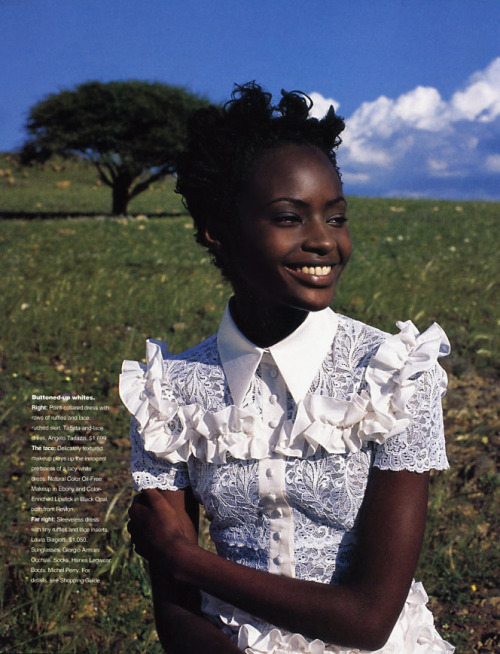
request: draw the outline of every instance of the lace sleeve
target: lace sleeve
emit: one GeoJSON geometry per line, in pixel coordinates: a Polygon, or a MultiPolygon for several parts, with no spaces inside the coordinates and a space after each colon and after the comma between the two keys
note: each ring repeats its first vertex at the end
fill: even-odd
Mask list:
{"type": "Polygon", "coordinates": [[[383,444],[376,446],[374,465],[382,469],[399,471],[406,470],[421,472],[426,471],[432,468],[442,470],[449,467],[446,455],[441,400],[443,385],[443,378],[447,376],[441,366],[437,365],[433,368],[420,374],[416,391],[406,404],[406,411],[411,417],[410,423],[404,431],[391,437],[383,444]]]}
{"type": "Polygon", "coordinates": [[[138,430],[138,422],[136,418],[132,417],[130,425],[131,448],[131,470],[135,489],[140,490],[151,488],[157,488],[163,490],[179,490],[189,486],[189,480],[187,467],[187,463],[183,462],[177,463],[170,463],[164,459],[157,457],[152,453],[145,450],[143,442],[138,430]]]}

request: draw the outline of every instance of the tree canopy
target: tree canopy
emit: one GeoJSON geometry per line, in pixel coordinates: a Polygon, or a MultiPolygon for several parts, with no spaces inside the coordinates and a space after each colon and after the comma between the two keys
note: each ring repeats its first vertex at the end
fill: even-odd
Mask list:
{"type": "Polygon", "coordinates": [[[29,136],[21,152],[21,163],[45,162],[53,155],[72,156],[76,154],[92,161],[96,167],[101,181],[112,188],[113,201],[111,210],[115,214],[125,214],[130,200],[148,188],[150,184],[175,171],[175,161],[185,142],[187,118],[191,112],[207,104],[205,100],[181,87],[143,81],[117,81],[105,83],[93,81],[82,84],[74,88],[49,95],[31,108],[26,125],[29,136]]]}

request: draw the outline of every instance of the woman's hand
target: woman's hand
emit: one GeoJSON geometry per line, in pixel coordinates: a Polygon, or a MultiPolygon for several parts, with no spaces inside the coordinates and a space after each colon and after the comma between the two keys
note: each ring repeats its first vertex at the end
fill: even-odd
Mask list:
{"type": "Polygon", "coordinates": [[[136,495],[129,510],[129,518],[128,529],[137,553],[152,562],[163,562],[168,566],[174,563],[177,553],[190,546],[197,543],[197,535],[192,522],[186,512],[173,501],[169,500],[168,493],[153,489],[147,489],[136,495]]]}
{"type": "Polygon", "coordinates": [[[189,489],[176,491],[155,490],[144,490],[136,496],[129,511],[130,520],[128,528],[137,552],[149,560],[149,565],[155,610],[155,621],[159,637],[165,651],[171,654],[241,654],[241,650],[217,627],[211,623],[201,614],[199,590],[196,586],[185,584],[176,580],[174,575],[181,555],[197,547],[198,504],[189,489]]]}

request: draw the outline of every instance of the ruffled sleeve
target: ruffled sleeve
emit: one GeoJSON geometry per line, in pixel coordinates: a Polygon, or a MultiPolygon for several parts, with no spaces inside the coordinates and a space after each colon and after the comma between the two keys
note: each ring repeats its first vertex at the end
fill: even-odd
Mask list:
{"type": "Polygon", "coordinates": [[[404,408],[405,420],[404,429],[398,431],[376,446],[374,465],[382,469],[398,470],[407,470],[421,472],[431,469],[445,469],[449,467],[446,455],[441,398],[446,393],[447,378],[446,373],[437,362],[437,358],[449,354],[449,342],[441,328],[435,323],[425,333],[419,334],[411,321],[405,323],[397,323],[401,330],[399,342],[395,337],[389,337],[377,352],[377,365],[369,370],[368,375],[372,397],[376,392],[376,388],[382,390],[384,385],[381,381],[384,375],[384,366],[398,368],[395,359],[405,360],[404,365],[399,368],[397,392],[392,401],[404,408]],[[411,355],[405,356],[405,347],[411,355]]]}
{"type": "Polygon", "coordinates": [[[119,388],[121,399],[132,415],[130,426],[131,448],[131,470],[135,489],[158,488],[164,490],[179,490],[190,485],[187,467],[185,460],[169,461],[158,455],[164,448],[164,437],[166,429],[175,441],[183,433],[183,427],[178,416],[177,404],[173,400],[168,398],[168,390],[165,385],[163,371],[163,360],[167,353],[166,344],[160,341],[147,340],[146,349],[146,363],[127,361],[123,362],[119,388]]]}

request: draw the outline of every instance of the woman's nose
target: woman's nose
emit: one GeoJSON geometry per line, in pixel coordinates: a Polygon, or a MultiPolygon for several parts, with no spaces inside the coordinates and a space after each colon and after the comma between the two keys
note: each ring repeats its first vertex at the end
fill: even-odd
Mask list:
{"type": "Polygon", "coordinates": [[[312,220],[305,227],[304,237],[302,247],[303,251],[316,252],[320,254],[327,254],[337,246],[334,231],[331,226],[322,220],[312,220]]]}

